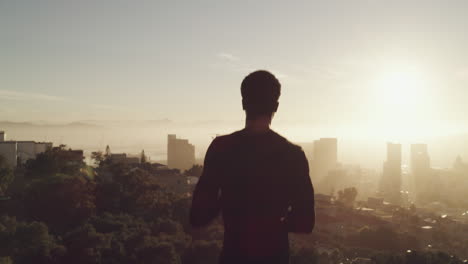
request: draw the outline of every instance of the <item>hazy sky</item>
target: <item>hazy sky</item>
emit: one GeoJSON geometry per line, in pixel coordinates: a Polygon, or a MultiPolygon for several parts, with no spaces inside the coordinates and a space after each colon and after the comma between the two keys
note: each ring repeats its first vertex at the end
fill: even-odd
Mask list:
{"type": "Polygon", "coordinates": [[[293,128],[302,125],[319,126],[331,135],[340,134],[334,130],[356,133],[412,135],[416,133],[443,134],[465,131],[468,120],[468,51],[468,15],[468,1],[385,1],[381,0],[273,1],[194,1],[29,0],[0,0],[0,120],[21,121],[60,121],[125,119],[220,120],[240,120],[244,117],[241,108],[239,87],[243,77],[254,69],[268,69],[278,76],[284,87],[276,122],[293,128]]]}

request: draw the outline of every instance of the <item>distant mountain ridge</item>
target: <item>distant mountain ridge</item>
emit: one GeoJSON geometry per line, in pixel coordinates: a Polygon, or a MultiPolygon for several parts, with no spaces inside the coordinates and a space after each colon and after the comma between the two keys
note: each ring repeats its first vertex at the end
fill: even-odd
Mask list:
{"type": "Polygon", "coordinates": [[[74,122],[61,124],[59,123],[47,123],[42,121],[36,122],[20,122],[4,121],[0,121],[0,128],[2,129],[5,127],[13,127],[17,128],[24,127],[72,127],[90,127],[95,128],[99,127],[98,125],[82,122],[74,122]]]}
{"type": "Polygon", "coordinates": [[[0,127],[22,127],[29,126],[52,127],[91,127],[95,128],[108,125],[119,125],[123,124],[127,125],[129,124],[152,125],[168,125],[173,123],[173,121],[169,119],[158,119],[156,120],[83,120],[75,121],[67,123],[40,121],[26,121],[22,122],[8,121],[0,121],[0,127]]]}

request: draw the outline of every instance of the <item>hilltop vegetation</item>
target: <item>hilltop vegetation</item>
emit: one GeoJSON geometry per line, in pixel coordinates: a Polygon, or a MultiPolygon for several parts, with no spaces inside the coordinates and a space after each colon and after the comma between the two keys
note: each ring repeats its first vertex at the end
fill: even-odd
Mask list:
{"type": "MultiPolygon", "coordinates": [[[[184,179],[184,175],[175,170],[161,170],[160,165],[146,163],[133,165],[114,163],[103,157],[98,160],[95,168],[90,168],[82,162],[69,162],[63,148],[39,154],[37,158],[16,169],[12,180],[13,171],[2,163],[0,182],[5,189],[9,186],[7,193],[11,200],[0,201],[0,263],[72,263],[110,263],[207,264],[216,263],[222,244],[222,223],[219,219],[207,229],[193,231],[187,222],[191,199],[188,191],[175,191],[163,179],[171,177],[184,179]]],[[[322,220],[318,219],[318,229],[310,236],[294,238],[291,250],[291,263],[351,263],[355,258],[365,256],[377,263],[463,263],[456,258],[445,253],[417,251],[406,252],[406,247],[416,247],[417,242],[389,227],[383,228],[372,226],[363,228],[347,236],[337,237],[335,233],[319,227],[322,220]],[[314,247],[319,244],[327,245],[332,249],[327,252],[314,247]]],[[[342,209],[345,214],[353,210],[343,204],[342,209]]],[[[188,172],[198,174],[202,168],[196,167],[188,172]]],[[[184,184],[184,181],[173,181],[177,184],[184,184]]]]}

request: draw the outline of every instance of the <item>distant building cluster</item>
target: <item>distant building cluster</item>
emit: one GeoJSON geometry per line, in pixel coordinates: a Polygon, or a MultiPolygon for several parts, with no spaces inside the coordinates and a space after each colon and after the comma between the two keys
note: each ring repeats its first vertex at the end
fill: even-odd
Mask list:
{"type": "Polygon", "coordinates": [[[2,155],[10,166],[15,167],[20,163],[25,163],[27,160],[36,158],[37,155],[44,152],[49,149],[51,149],[53,144],[50,142],[21,141],[6,140],[6,134],[4,131],[0,131],[0,155],[2,155]]]}
{"type": "MultiPolygon", "coordinates": [[[[381,170],[366,169],[356,165],[345,165],[340,163],[338,159],[338,138],[321,138],[314,141],[301,144],[309,160],[310,175],[314,184],[316,193],[326,194],[332,197],[344,188],[355,187],[358,191],[358,197],[363,200],[373,196],[377,201],[371,200],[370,204],[382,203],[384,201],[393,205],[408,205],[412,203],[426,206],[440,206],[444,205],[457,206],[462,203],[460,198],[466,196],[466,188],[468,188],[468,163],[463,162],[461,157],[457,158],[452,168],[432,168],[427,144],[410,144],[409,168],[403,164],[402,155],[402,145],[398,143],[387,143],[386,157],[381,170]]],[[[0,131],[0,154],[12,168],[36,158],[38,154],[51,150],[61,149],[61,156],[69,163],[81,163],[83,159],[83,150],[65,150],[61,147],[53,148],[52,142],[21,141],[7,140],[5,131],[0,131]]],[[[176,134],[169,134],[167,138],[167,167],[168,175],[173,175],[174,168],[183,172],[190,169],[196,164],[195,153],[195,147],[186,139],[177,138],[176,134]]],[[[141,156],[122,153],[111,153],[108,145],[104,157],[115,163],[134,164],[148,163],[148,159],[142,150],[141,156]]],[[[173,180],[168,176],[168,182],[173,180]]],[[[157,174],[162,173],[161,168],[157,174]]]]}
{"type": "Polygon", "coordinates": [[[140,158],[138,157],[129,156],[125,153],[112,153],[114,154],[110,154],[109,157],[110,161],[115,163],[134,164],[139,164],[140,162],[140,158]]]}
{"type": "Polygon", "coordinates": [[[195,149],[194,145],[190,144],[187,139],[178,139],[175,134],[168,134],[167,151],[167,165],[169,168],[173,168],[181,170],[187,170],[191,168],[195,163],[195,149]]]}
{"type": "Polygon", "coordinates": [[[374,196],[383,199],[388,203],[395,205],[407,205],[414,203],[421,205],[440,202],[450,204],[462,197],[464,188],[468,187],[468,164],[463,162],[460,156],[455,162],[453,168],[432,168],[427,144],[410,144],[409,166],[404,165],[402,157],[402,145],[398,143],[387,143],[386,157],[380,172],[363,168],[357,165],[345,165],[340,163],[337,158],[338,146],[336,138],[321,138],[310,143],[300,144],[304,149],[309,161],[310,173],[316,192],[333,196],[340,190],[350,187],[357,187],[358,195],[363,199],[374,196]]]}
{"type": "MultiPolygon", "coordinates": [[[[396,205],[408,206],[412,204],[441,207],[446,206],[458,206],[462,204],[461,199],[465,195],[468,184],[468,165],[464,163],[460,157],[457,158],[452,168],[435,168],[431,167],[431,161],[427,144],[411,144],[410,147],[409,167],[403,164],[402,159],[402,145],[398,143],[387,143],[387,157],[383,164],[383,168],[377,190],[376,195],[391,204],[396,205]]],[[[362,190],[371,189],[369,185],[362,185],[362,190]]]]}
{"type": "Polygon", "coordinates": [[[468,185],[467,177],[468,171],[459,156],[456,161],[453,168],[440,169],[432,168],[428,148],[426,144],[410,144],[410,169],[405,171],[406,167],[402,165],[402,155],[401,144],[387,143],[387,159],[384,163],[382,176],[380,184],[380,192],[386,201],[399,205],[404,204],[409,202],[421,204],[426,204],[443,201],[447,202],[456,200],[463,193],[463,189],[468,185]],[[407,184],[403,184],[405,178],[407,184]]]}
{"type": "Polygon", "coordinates": [[[59,147],[55,147],[51,149],[54,151],[60,151],[60,155],[62,159],[66,161],[67,165],[79,165],[83,162],[84,156],[84,151],[82,150],[77,150],[67,149],[69,150],[63,149],[60,145],[59,147]]]}

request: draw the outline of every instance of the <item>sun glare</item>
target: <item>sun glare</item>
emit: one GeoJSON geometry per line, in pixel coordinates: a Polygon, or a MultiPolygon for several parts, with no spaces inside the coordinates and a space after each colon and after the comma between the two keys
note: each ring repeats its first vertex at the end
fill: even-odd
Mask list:
{"type": "Polygon", "coordinates": [[[425,86],[424,79],[420,73],[415,71],[391,71],[383,74],[378,81],[378,85],[380,90],[380,95],[385,105],[389,107],[412,107],[418,102],[422,95],[425,86]]]}
{"type": "Polygon", "coordinates": [[[420,71],[414,68],[401,66],[385,70],[378,74],[374,85],[376,109],[375,114],[382,132],[388,136],[393,136],[400,139],[410,137],[411,134],[420,133],[420,127],[422,120],[426,118],[428,109],[425,102],[428,96],[428,88],[429,84],[428,77],[420,71]]]}

